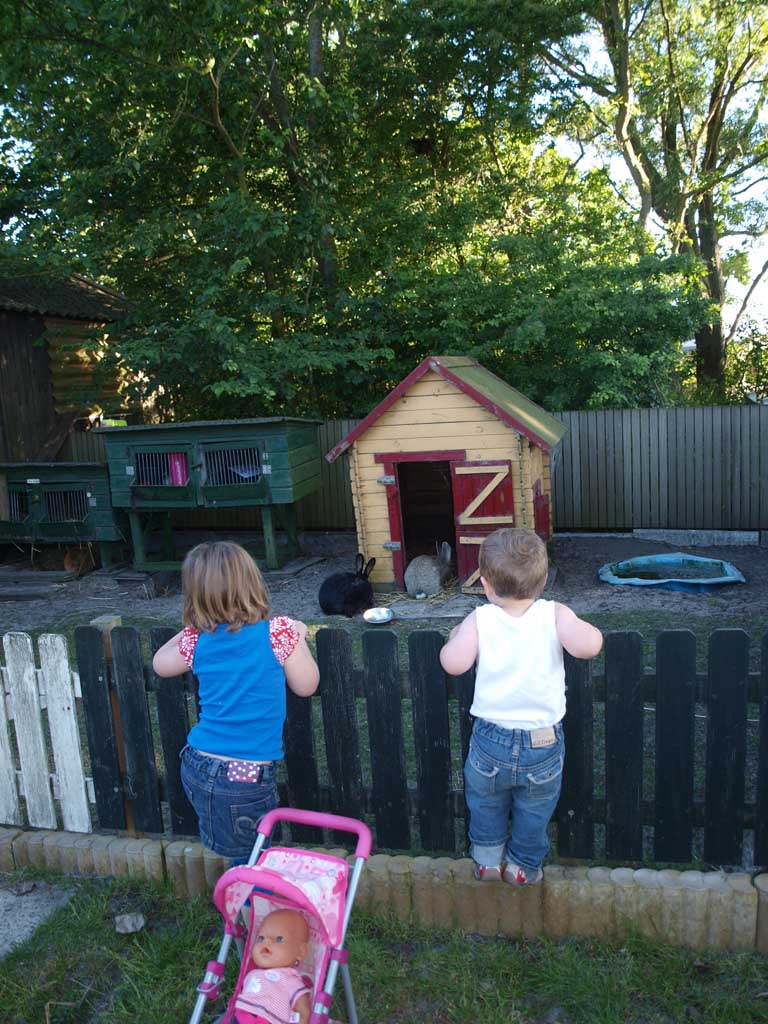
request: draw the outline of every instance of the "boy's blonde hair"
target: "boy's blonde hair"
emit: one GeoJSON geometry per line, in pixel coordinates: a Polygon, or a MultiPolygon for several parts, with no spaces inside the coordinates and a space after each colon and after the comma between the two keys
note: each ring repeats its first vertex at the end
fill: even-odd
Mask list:
{"type": "Polygon", "coordinates": [[[541,594],[546,583],[548,570],[548,558],[545,544],[535,532],[527,529],[507,528],[497,530],[484,539],[480,549],[479,564],[481,576],[488,582],[499,597],[520,599],[535,598],[541,594]]]}
{"type": "Polygon", "coordinates": [[[184,596],[183,619],[185,625],[206,632],[213,632],[218,625],[226,625],[230,631],[238,631],[243,625],[257,623],[269,617],[269,599],[262,576],[252,557],[238,544],[227,541],[215,541],[199,544],[188,552],[182,565],[182,587],[184,596]]]}

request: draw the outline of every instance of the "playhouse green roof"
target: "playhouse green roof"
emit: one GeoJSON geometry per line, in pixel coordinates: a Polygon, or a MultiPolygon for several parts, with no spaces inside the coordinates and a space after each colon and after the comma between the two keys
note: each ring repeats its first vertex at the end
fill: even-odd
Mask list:
{"type": "Polygon", "coordinates": [[[464,390],[471,389],[484,396],[488,401],[525,426],[541,441],[545,442],[548,447],[553,447],[560,441],[566,431],[565,425],[548,413],[540,406],[475,361],[463,359],[455,365],[451,365],[452,360],[460,357],[440,357],[440,362],[446,365],[451,371],[465,386],[464,390]]]}
{"type": "Polygon", "coordinates": [[[523,434],[539,447],[549,450],[558,444],[566,430],[565,425],[528,398],[470,357],[460,356],[431,356],[423,360],[390,394],[326,455],[327,461],[332,462],[356,441],[368,428],[421,378],[430,371],[449,381],[512,428],[523,434]]]}

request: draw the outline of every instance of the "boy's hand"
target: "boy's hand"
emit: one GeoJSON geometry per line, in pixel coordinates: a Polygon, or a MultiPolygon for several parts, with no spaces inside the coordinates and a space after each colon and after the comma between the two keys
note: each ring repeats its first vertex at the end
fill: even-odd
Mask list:
{"type": "Polygon", "coordinates": [[[478,653],[478,637],[475,614],[474,610],[457,626],[452,629],[448,640],[440,653],[440,661],[444,670],[451,675],[460,675],[469,670],[476,661],[478,653]]]}
{"type": "Polygon", "coordinates": [[[581,619],[567,606],[557,603],[555,607],[556,625],[558,638],[563,648],[574,657],[582,659],[591,659],[598,655],[603,646],[603,637],[601,632],[595,627],[581,619]]]}

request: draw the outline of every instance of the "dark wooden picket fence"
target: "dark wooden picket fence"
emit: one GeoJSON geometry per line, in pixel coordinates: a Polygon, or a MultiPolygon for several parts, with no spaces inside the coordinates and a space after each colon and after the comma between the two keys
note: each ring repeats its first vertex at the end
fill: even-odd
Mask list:
{"type": "MultiPolygon", "coordinates": [[[[768,633],[762,643],[760,672],[749,672],[749,636],[741,630],[716,630],[709,638],[705,672],[697,671],[696,637],[689,631],[675,630],[658,635],[652,669],[644,667],[643,637],[633,632],[607,634],[602,671],[593,673],[590,663],[567,659],[566,759],[562,795],[556,814],[558,857],[637,862],[648,856],[661,862],[768,865],[768,633]]],[[[463,852],[466,848],[466,813],[460,773],[471,733],[472,672],[454,679],[443,674],[437,657],[445,637],[437,631],[415,631],[408,638],[408,671],[401,671],[397,635],[372,629],[362,633],[362,668],[355,664],[351,634],[341,629],[320,629],[315,640],[322,679],[318,697],[308,701],[289,694],[283,797],[294,806],[327,810],[369,820],[381,849],[463,852]]],[[[113,664],[107,665],[101,632],[81,626],[75,634],[99,827],[124,830],[127,809],[137,832],[195,835],[197,822],[180,785],[178,755],[195,712],[195,679],[158,679],[146,664],[141,637],[132,627],[112,630],[113,664]]],[[[149,637],[152,651],[168,638],[170,630],[157,628],[149,637]]],[[[302,843],[322,841],[315,831],[298,829],[293,837],[302,843]]]]}

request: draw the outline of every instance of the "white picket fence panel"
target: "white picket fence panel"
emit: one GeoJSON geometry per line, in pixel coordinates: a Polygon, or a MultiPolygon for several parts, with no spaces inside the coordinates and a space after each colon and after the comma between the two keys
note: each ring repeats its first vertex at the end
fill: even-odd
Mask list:
{"type": "Polygon", "coordinates": [[[0,690],[0,824],[55,829],[59,827],[56,805],[58,801],[61,827],[69,831],[88,833],[93,830],[90,806],[95,800],[92,781],[85,773],[78,725],[77,702],[81,697],[79,677],[70,667],[65,637],[53,634],[40,635],[38,642],[40,669],[36,665],[32,639],[27,633],[13,632],[2,637],[5,659],[0,690]],[[22,796],[26,812],[26,822],[22,810],[22,796]]]}

